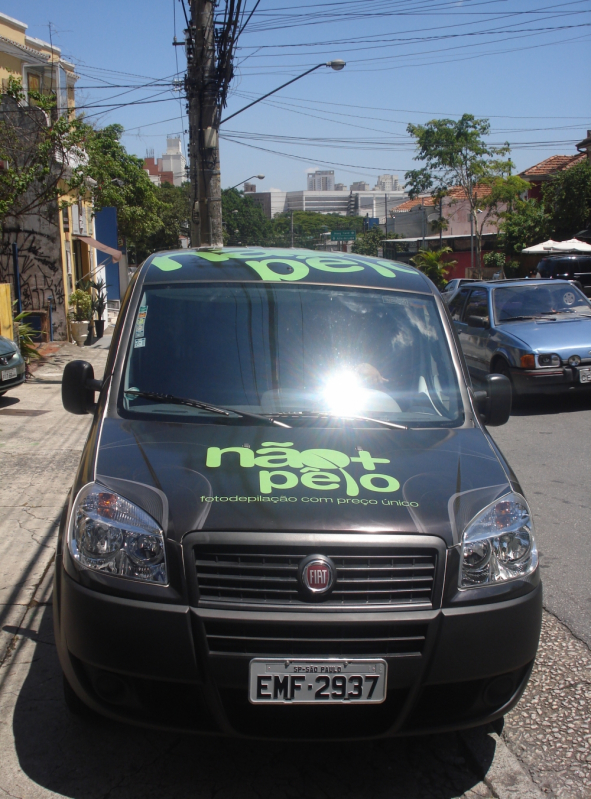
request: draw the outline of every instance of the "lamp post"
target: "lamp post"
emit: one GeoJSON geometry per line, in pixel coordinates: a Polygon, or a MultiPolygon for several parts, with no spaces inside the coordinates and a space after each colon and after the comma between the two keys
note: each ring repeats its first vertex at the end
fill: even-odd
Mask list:
{"type": "Polygon", "coordinates": [[[226,118],[221,120],[220,124],[223,124],[239,114],[277,92],[318,69],[325,66],[329,67],[336,71],[340,71],[345,67],[346,63],[345,61],[339,59],[319,64],[315,66],[296,77],[285,83],[235,112],[226,118]]]}
{"type": "Polygon", "coordinates": [[[246,183],[246,181],[256,178],[259,180],[263,180],[266,176],[262,174],[256,174],[258,175],[253,175],[241,181],[228,189],[229,190],[233,189],[242,184],[246,183]]]}

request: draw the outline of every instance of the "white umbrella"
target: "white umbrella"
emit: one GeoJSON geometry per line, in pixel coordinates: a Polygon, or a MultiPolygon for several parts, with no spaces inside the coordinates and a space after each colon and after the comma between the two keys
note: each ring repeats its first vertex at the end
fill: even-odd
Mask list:
{"type": "Polygon", "coordinates": [[[551,239],[542,243],[523,249],[522,252],[528,254],[539,254],[555,252],[572,252],[591,253],[591,245],[581,241],[574,239],[562,242],[558,242],[551,239]]]}

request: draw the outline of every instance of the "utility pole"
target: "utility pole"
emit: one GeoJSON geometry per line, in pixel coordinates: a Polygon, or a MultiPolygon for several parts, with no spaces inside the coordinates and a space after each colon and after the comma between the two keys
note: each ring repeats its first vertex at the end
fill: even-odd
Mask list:
{"type": "Polygon", "coordinates": [[[190,228],[191,246],[196,247],[219,247],[223,246],[222,225],[220,160],[219,153],[220,96],[216,58],[216,49],[214,23],[214,0],[191,0],[191,17],[187,40],[187,71],[186,86],[188,106],[190,143],[189,147],[191,194],[191,217],[190,228]]]}
{"type": "Polygon", "coordinates": [[[291,247],[293,250],[294,246],[294,212],[292,209],[291,216],[291,247]]]}

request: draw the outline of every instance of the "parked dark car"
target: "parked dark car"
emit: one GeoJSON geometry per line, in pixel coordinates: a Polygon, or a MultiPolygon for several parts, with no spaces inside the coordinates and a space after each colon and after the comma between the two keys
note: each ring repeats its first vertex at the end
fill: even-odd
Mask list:
{"type": "Polygon", "coordinates": [[[574,284],[566,281],[556,281],[550,284],[545,281],[524,279],[476,283],[461,289],[448,306],[471,374],[480,380],[492,373],[504,374],[511,380],[514,392],[518,394],[537,393],[556,393],[571,390],[591,391],[591,303],[574,284]]]}
{"type": "Polygon", "coordinates": [[[76,711],[86,706],[112,718],[157,727],[271,739],[326,739],[380,737],[462,728],[496,720],[516,704],[528,681],[537,650],[541,621],[542,591],[530,509],[517,480],[483,424],[503,424],[511,412],[508,379],[494,374],[480,393],[472,390],[460,346],[438,291],[422,273],[403,264],[356,255],[295,250],[225,249],[155,253],[137,270],[122,306],[102,382],[95,380],[91,364],[79,360],[66,365],[62,396],[67,411],[94,414],[89,438],[62,517],[55,571],[55,634],[68,704],[76,711]]]}
{"type": "Polygon", "coordinates": [[[9,389],[17,386],[23,383],[25,379],[25,363],[15,343],[11,340],[3,336],[0,336],[0,396],[4,395],[9,389]]]}
{"type": "Polygon", "coordinates": [[[538,265],[538,273],[542,279],[553,279],[574,281],[576,286],[583,291],[586,296],[591,296],[591,255],[574,254],[572,255],[554,255],[543,258],[538,265]]]}

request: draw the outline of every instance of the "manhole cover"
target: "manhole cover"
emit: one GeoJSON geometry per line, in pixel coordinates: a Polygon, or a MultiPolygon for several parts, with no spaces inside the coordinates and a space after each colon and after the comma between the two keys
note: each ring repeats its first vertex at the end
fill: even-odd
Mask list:
{"type": "Polygon", "coordinates": [[[33,410],[14,408],[5,408],[0,410],[0,414],[4,415],[21,416],[38,416],[49,412],[51,411],[45,410],[33,410]]]}

